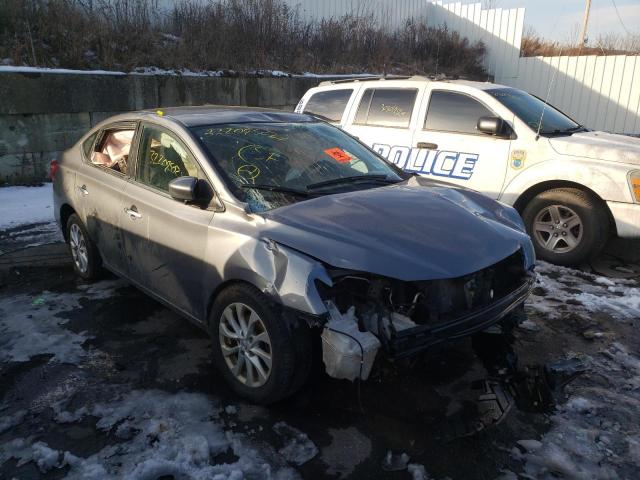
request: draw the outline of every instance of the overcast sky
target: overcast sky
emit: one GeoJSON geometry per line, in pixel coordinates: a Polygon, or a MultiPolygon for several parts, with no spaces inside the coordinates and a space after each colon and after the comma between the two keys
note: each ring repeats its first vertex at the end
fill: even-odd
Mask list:
{"type": "MultiPolygon", "coordinates": [[[[586,0],[494,0],[495,6],[504,8],[525,6],[526,10],[525,25],[531,25],[542,37],[563,41],[575,41],[582,24],[586,0]]],[[[594,42],[599,35],[613,32],[624,35],[625,31],[614,9],[612,0],[592,0],[588,35],[594,42]]],[[[640,34],[640,0],[614,0],[626,29],[635,34],[640,34]]]]}

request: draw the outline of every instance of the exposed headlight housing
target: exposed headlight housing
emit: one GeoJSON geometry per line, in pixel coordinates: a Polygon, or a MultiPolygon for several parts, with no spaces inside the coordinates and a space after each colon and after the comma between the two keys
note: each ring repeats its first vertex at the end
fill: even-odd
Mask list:
{"type": "Polygon", "coordinates": [[[631,193],[633,198],[636,203],[640,203],[640,170],[636,170],[629,173],[629,178],[628,178],[630,189],[631,187],[631,193]]]}

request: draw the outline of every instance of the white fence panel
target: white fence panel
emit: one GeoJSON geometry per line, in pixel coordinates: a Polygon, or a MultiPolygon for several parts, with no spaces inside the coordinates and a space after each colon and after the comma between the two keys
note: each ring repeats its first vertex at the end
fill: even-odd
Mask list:
{"type": "Polygon", "coordinates": [[[293,8],[297,8],[301,15],[311,20],[337,19],[345,15],[372,15],[379,25],[392,29],[401,28],[408,18],[425,18],[430,26],[445,26],[473,42],[482,41],[486,48],[483,64],[488,73],[494,77],[496,82],[520,88],[550,101],[554,105],[588,127],[621,133],[640,134],[640,59],[636,56],[581,56],[537,57],[521,58],[520,54],[525,14],[525,8],[497,9],[483,9],[479,2],[453,2],[421,0],[285,0],[293,8]]]}

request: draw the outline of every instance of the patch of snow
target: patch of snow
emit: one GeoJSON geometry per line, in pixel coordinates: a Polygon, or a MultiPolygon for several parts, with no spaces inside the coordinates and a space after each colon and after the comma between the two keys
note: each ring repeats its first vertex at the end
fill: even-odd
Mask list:
{"type": "Polygon", "coordinates": [[[321,459],[328,467],[326,471],[327,474],[337,476],[342,479],[346,478],[353,473],[356,467],[370,456],[372,449],[372,445],[370,439],[360,432],[357,428],[351,426],[346,428],[335,429],[331,428],[328,432],[332,439],[330,444],[322,448],[321,455],[321,459]],[[350,446],[345,449],[345,445],[350,446]]]}
{"type": "Polygon", "coordinates": [[[43,354],[52,354],[51,362],[77,363],[87,354],[82,346],[90,337],[85,332],[77,333],[67,330],[64,325],[69,322],[58,315],[81,308],[80,302],[81,298],[102,299],[111,297],[117,288],[124,284],[120,281],[104,281],[87,287],[82,292],[62,294],[45,291],[35,298],[28,295],[18,295],[11,297],[0,297],[0,361],[27,361],[33,356],[43,354]]]}
{"type": "Polygon", "coordinates": [[[61,468],[66,465],[65,457],[62,452],[49,448],[49,446],[42,442],[37,442],[33,443],[30,439],[17,438],[3,445],[0,445],[0,465],[13,457],[18,460],[17,465],[19,467],[33,461],[41,473],[45,473],[54,468],[61,468]]]}
{"type": "Polygon", "coordinates": [[[79,70],[59,68],[36,67],[24,66],[0,66],[0,73],[40,73],[63,74],[76,74],[99,75],[126,75],[126,72],[102,70],[79,70]]]}
{"type": "Polygon", "coordinates": [[[544,262],[539,262],[536,268],[538,275],[538,285],[544,293],[540,293],[539,288],[531,295],[528,306],[550,318],[558,318],[569,312],[584,313],[602,312],[608,313],[614,317],[624,319],[640,317],[640,289],[637,282],[632,279],[612,279],[583,272],[569,268],[552,265],[544,262]]]}
{"type": "Polygon", "coordinates": [[[18,226],[17,225],[54,222],[53,199],[52,183],[47,183],[39,187],[23,187],[17,186],[0,188],[0,230],[18,226]]]}
{"type": "Polygon", "coordinates": [[[273,430],[285,441],[284,447],[278,451],[288,462],[298,466],[302,465],[312,459],[318,454],[318,450],[316,446],[309,438],[306,434],[295,428],[290,426],[284,422],[278,422],[273,426],[273,430]]]}
{"type": "Polygon", "coordinates": [[[27,410],[19,410],[9,414],[2,412],[6,407],[0,409],[0,434],[20,424],[24,419],[27,413],[27,410]]]}
{"type": "Polygon", "coordinates": [[[639,466],[640,410],[640,388],[639,373],[640,359],[620,344],[614,344],[599,356],[586,358],[592,377],[596,375],[604,379],[604,386],[592,382],[572,384],[570,397],[566,403],[559,406],[551,418],[552,427],[539,441],[523,440],[518,442],[525,450],[512,449],[513,457],[523,460],[524,474],[529,478],[611,479],[620,478],[620,472],[633,471],[639,466]]]}
{"type": "MultiPolygon", "coordinates": [[[[69,453],[55,450],[41,442],[33,444],[27,439],[17,439],[0,446],[0,464],[13,456],[22,464],[32,460],[42,469],[67,466],[71,468],[65,477],[70,480],[93,478],[108,479],[128,479],[157,478],[163,476],[194,479],[237,480],[244,478],[277,479],[297,478],[295,471],[271,457],[271,452],[261,450],[243,437],[223,430],[218,417],[221,409],[203,394],[181,392],[171,393],[155,390],[136,390],[104,403],[94,405],[88,409],[87,414],[98,418],[97,428],[107,434],[115,436],[119,441],[86,458],[80,458],[69,453]],[[234,463],[217,463],[214,457],[231,449],[238,458],[234,463]]],[[[79,419],[84,413],[73,412],[79,419]]]]}
{"type": "Polygon", "coordinates": [[[411,476],[412,480],[429,480],[430,478],[426,471],[425,467],[420,464],[410,463],[407,467],[408,472],[411,476]]]}

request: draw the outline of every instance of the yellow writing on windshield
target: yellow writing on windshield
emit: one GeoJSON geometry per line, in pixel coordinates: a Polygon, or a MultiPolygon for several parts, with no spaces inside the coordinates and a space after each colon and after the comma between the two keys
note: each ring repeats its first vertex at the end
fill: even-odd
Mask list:
{"type": "Polygon", "coordinates": [[[287,136],[280,135],[272,130],[267,130],[250,127],[225,127],[221,128],[210,128],[204,132],[205,136],[235,135],[244,136],[256,135],[261,136],[277,141],[284,141],[289,140],[287,136]]]}

